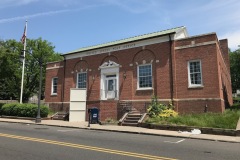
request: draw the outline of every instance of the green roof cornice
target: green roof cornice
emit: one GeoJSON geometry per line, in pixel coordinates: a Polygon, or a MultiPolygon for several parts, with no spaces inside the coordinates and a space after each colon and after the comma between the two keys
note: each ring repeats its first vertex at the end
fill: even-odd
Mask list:
{"type": "Polygon", "coordinates": [[[173,33],[175,33],[180,30],[185,28],[187,27],[182,26],[180,27],[178,27],[170,29],[160,31],[146,34],[141,35],[128,38],[114,41],[97,45],[85,47],[79,49],[63,54],[63,56],[66,55],[81,52],[97,49],[98,49],[111,46],[127,43],[135,41],[137,41],[150,38],[162,36],[173,33]]]}

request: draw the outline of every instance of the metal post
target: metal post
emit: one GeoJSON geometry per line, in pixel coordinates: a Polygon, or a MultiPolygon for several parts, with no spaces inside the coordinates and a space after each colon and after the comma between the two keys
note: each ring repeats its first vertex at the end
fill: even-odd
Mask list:
{"type": "Polygon", "coordinates": [[[89,115],[88,120],[88,127],[90,127],[91,114],[91,110],[89,110],[88,115],[89,115]]]}
{"type": "Polygon", "coordinates": [[[22,104],[23,88],[24,78],[25,61],[25,44],[24,46],[23,54],[22,59],[23,57],[22,62],[22,73],[21,86],[20,100],[20,104],[22,104]]]}
{"type": "Polygon", "coordinates": [[[25,57],[26,47],[26,43],[27,29],[27,21],[26,19],[26,24],[25,25],[23,39],[24,37],[24,42],[23,57],[22,72],[21,88],[20,99],[20,104],[22,104],[23,89],[24,76],[25,62],[25,57]]]}
{"type": "Polygon", "coordinates": [[[41,95],[42,80],[42,60],[40,57],[39,61],[40,69],[40,75],[39,86],[38,101],[38,110],[36,120],[35,122],[37,123],[41,123],[40,107],[41,95]]]}

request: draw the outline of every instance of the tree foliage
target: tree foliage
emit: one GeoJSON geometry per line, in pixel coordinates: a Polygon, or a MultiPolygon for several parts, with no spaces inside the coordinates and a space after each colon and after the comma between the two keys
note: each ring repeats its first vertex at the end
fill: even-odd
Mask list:
{"type": "MultiPolygon", "coordinates": [[[[54,46],[49,42],[40,38],[36,39],[27,39],[27,43],[25,55],[25,67],[24,82],[23,97],[23,101],[27,101],[30,97],[37,93],[39,88],[40,68],[39,62],[42,60],[42,76],[43,74],[42,83],[42,93],[44,93],[45,81],[46,63],[49,62],[63,60],[60,54],[54,52],[54,46]]],[[[23,44],[14,40],[8,40],[6,41],[0,41],[0,99],[12,99],[19,100],[21,87],[22,63],[19,58],[23,51],[23,44]]]]}
{"type": "Polygon", "coordinates": [[[240,48],[232,52],[230,52],[230,64],[231,76],[232,86],[232,90],[235,94],[236,92],[237,91],[235,90],[240,89],[240,48]]]}

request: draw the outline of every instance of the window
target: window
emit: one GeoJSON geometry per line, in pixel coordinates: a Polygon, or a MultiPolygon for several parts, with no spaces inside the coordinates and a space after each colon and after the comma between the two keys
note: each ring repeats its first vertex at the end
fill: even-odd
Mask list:
{"type": "Polygon", "coordinates": [[[78,73],[77,78],[77,88],[83,89],[87,88],[86,87],[87,73],[85,72],[81,73],[78,73]]]}
{"type": "Polygon", "coordinates": [[[50,94],[55,95],[57,94],[57,89],[58,79],[59,78],[56,77],[52,78],[52,93],[50,94]]]}
{"type": "Polygon", "coordinates": [[[201,62],[200,60],[197,60],[193,61],[189,61],[188,64],[188,71],[189,83],[189,87],[197,87],[202,86],[202,75],[201,66],[201,62]]]}
{"type": "Polygon", "coordinates": [[[139,65],[138,68],[138,89],[148,89],[152,88],[152,65],[150,64],[146,65],[139,65]]]}

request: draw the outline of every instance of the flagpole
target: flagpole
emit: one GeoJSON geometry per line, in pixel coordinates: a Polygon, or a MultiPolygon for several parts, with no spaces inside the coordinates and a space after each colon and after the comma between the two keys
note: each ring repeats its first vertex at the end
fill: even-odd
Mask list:
{"type": "Polygon", "coordinates": [[[26,19],[24,33],[26,35],[22,35],[24,36],[24,42],[23,57],[22,70],[22,74],[21,87],[20,102],[21,105],[22,103],[23,89],[24,76],[25,62],[25,58],[26,46],[26,42],[27,28],[27,21],[26,19]]]}

